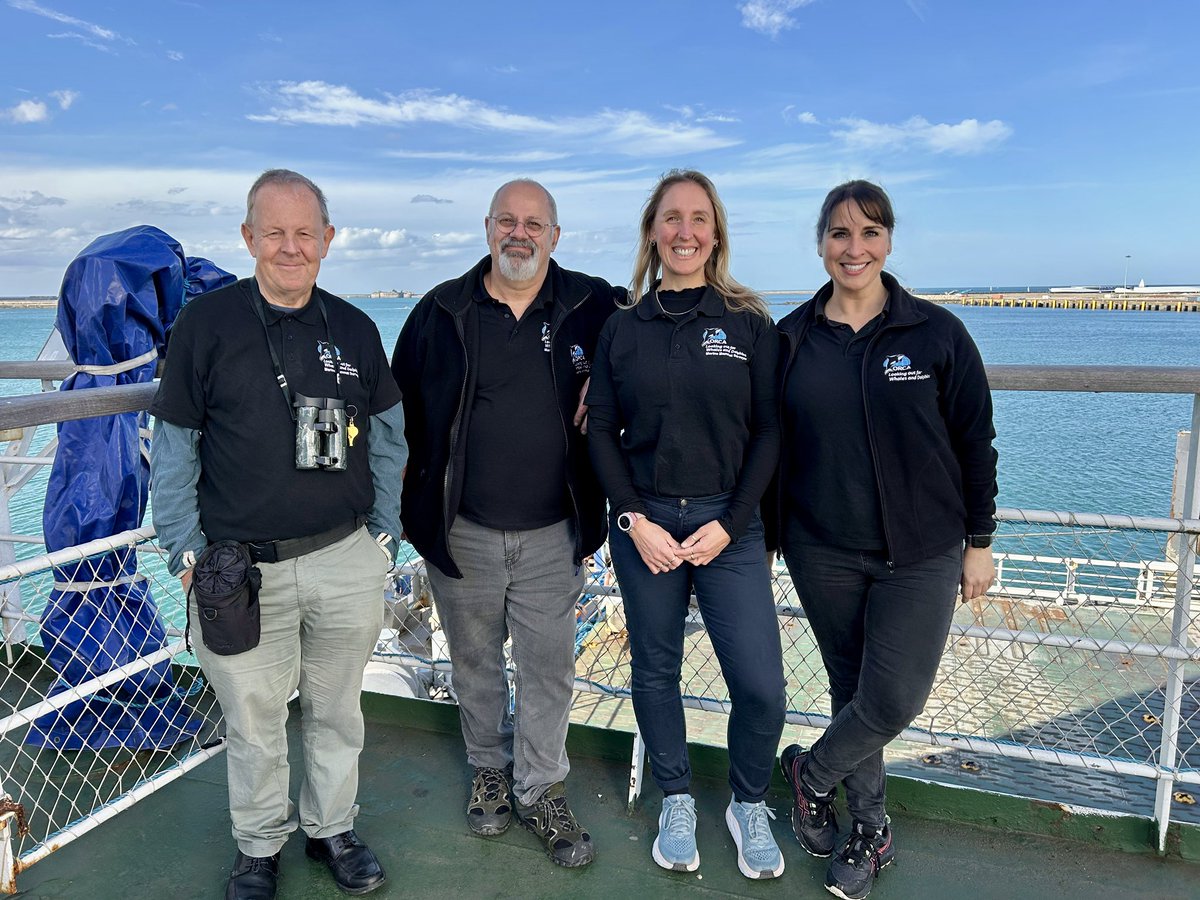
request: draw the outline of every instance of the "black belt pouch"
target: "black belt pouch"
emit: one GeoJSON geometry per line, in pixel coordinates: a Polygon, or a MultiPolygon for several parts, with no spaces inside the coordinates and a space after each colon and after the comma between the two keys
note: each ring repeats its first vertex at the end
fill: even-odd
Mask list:
{"type": "Polygon", "coordinates": [[[218,655],[236,655],[255,648],[260,640],[259,590],[261,585],[261,572],[253,563],[245,546],[235,541],[224,540],[211,544],[199,556],[193,569],[192,589],[196,602],[202,640],[208,649],[218,655]]]}

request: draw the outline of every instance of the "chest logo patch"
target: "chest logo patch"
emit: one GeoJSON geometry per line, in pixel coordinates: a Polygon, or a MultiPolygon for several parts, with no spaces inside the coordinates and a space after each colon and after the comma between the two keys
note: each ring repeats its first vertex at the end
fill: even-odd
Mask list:
{"type": "Polygon", "coordinates": [[[701,345],[706,357],[720,357],[736,359],[745,362],[748,358],[748,354],[728,342],[728,338],[723,328],[705,328],[702,333],[701,345]]]}
{"type": "Polygon", "coordinates": [[[335,374],[335,360],[337,376],[360,378],[357,368],[343,358],[340,348],[327,341],[316,341],[317,356],[325,373],[330,374],[335,374]]]}
{"type": "Polygon", "coordinates": [[[548,322],[542,324],[541,333],[541,338],[544,352],[548,353],[551,352],[550,335],[550,326],[548,322]]]}
{"type": "Polygon", "coordinates": [[[576,374],[589,374],[591,367],[590,361],[586,358],[585,353],[581,345],[577,344],[573,344],[570,349],[571,361],[576,374]]]}
{"type": "Polygon", "coordinates": [[[885,355],[883,362],[885,376],[889,382],[901,382],[922,381],[928,379],[932,376],[913,365],[911,359],[905,354],[899,353],[885,355]]]}

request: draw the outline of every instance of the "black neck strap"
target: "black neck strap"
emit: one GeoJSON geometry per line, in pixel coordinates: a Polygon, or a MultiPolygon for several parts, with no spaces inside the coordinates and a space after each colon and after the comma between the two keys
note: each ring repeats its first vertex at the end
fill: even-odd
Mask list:
{"type": "MultiPolygon", "coordinates": [[[[294,422],[297,418],[293,406],[292,395],[278,354],[270,335],[264,308],[267,303],[261,292],[256,280],[251,279],[252,290],[251,305],[262,327],[270,355],[276,381],[284,395],[289,414],[294,422]]],[[[315,303],[321,315],[324,324],[327,342],[333,361],[337,396],[340,400],[340,352],[332,340],[326,308],[321,295],[314,290],[309,301],[315,303]]]]}

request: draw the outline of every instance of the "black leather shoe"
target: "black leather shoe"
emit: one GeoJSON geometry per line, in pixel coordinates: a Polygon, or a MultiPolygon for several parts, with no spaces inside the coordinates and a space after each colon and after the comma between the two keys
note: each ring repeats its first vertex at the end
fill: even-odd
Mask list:
{"type": "Polygon", "coordinates": [[[309,858],[326,863],[329,868],[338,887],[347,894],[360,895],[372,891],[385,883],[386,876],[376,856],[357,835],[353,829],[327,838],[307,838],[305,852],[309,858]]]}
{"type": "Polygon", "coordinates": [[[269,857],[248,857],[239,850],[235,858],[234,865],[227,884],[226,900],[275,900],[279,868],[279,852],[269,857]]]}

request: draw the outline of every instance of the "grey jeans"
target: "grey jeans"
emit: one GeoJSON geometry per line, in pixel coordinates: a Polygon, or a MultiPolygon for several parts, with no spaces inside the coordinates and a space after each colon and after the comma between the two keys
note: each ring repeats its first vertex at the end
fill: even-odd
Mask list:
{"type": "Polygon", "coordinates": [[[516,800],[528,806],[540,799],[549,786],[566,778],[569,768],[565,745],[574,678],[575,605],[583,586],[583,572],[575,561],[573,525],[569,519],[541,529],[504,531],[487,528],[457,516],[449,535],[450,552],[464,578],[450,578],[431,565],[428,572],[438,613],[448,641],[454,669],[453,682],[459,700],[461,724],[468,760],[473,767],[512,768],[516,800]],[[503,645],[510,636],[515,674],[515,714],[510,712],[503,645]]]}
{"type": "MultiPolygon", "coordinates": [[[[284,562],[258,564],[263,576],[260,594],[261,640],[256,648],[230,657],[214,654],[196,640],[195,653],[219,700],[226,723],[229,802],[233,834],[242,853],[261,858],[276,853],[299,824],[310,837],[328,837],[350,829],[357,814],[358,760],[365,734],[360,699],[363,671],[382,629],[384,578],[391,562],[364,528],[328,547],[284,562]],[[288,699],[299,688],[305,773],[299,791],[299,817],[289,795],[290,772],[286,731],[288,699]]],[[[191,604],[192,622],[198,622],[194,599],[191,604]]]]}

